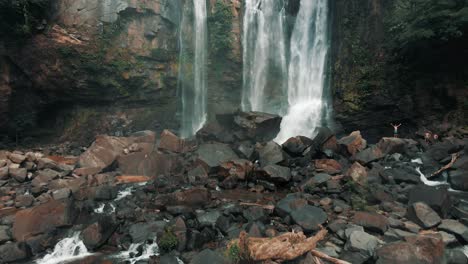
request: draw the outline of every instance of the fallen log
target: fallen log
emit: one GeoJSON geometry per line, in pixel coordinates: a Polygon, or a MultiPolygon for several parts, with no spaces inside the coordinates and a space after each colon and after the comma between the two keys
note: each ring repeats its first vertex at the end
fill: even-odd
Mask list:
{"type": "Polygon", "coordinates": [[[323,259],[334,264],[352,264],[349,262],[345,261],[331,257],[327,255],[326,254],[316,250],[310,250],[311,254],[321,259],[323,259]]]}
{"type": "Polygon", "coordinates": [[[316,248],[317,243],[325,238],[327,230],[322,227],[320,231],[314,236],[308,238],[301,232],[298,233],[294,232],[290,232],[271,238],[262,238],[248,237],[246,232],[241,232],[239,239],[232,241],[228,247],[229,248],[235,245],[239,247],[242,257],[246,258],[252,261],[265,261],[272,260],[278,262],[293,260],[316,248]]]}

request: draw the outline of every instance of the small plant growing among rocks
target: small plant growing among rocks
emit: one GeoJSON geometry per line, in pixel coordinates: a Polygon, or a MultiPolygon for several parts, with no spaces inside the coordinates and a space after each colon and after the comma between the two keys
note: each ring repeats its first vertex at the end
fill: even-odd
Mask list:
{"type": "Polygon", "coordinates": [[[175,249],[177,249],[176,248],[178,244],[178,240],[173,231],[172,227],[167,227],[159,240],[159,248],[164,252],[169,252],[175,249]]]}

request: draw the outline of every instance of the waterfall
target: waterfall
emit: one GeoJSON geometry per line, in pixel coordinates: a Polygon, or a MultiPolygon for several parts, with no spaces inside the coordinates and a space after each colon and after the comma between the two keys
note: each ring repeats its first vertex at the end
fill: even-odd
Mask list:
{"type": "Polygon", "coordinates": [[[79,237],[80,234],[77,232],[71,237],[65,238],[57,243],[53,251],[45,256],[40,260],[36,261],[36,263],[41,264],[58,264],[86,257],[93,254],[89,253],[83,242],[79,237]]]}
{"type": "Polygon", "coordinates": [[[245,6],[242,43],[243,47],[243,82],[242,109],[245,111],[259,111],[280,114],[285,114],[285,106],[287,82],[287,67],[284,26],[285,24],[285,12],[283,0],[245,0],[245,6]]]}
{"type": "Polygon", "coordinates": [[[193,0],[193,9],[189,8],[185,7],[183,12],[180,31],[179,82],[182,98],[182,113],[181,136],[185,138],[192,136],[203,126],[207,118],[207,103],[206,98],[207,94],[206,79],[207,49],[207,9],[206,0],[193,0]],[[193,16],[189,13],[193,10],[193,16]],[[191,34],[188,33],[191,29],[191,34]]]}
{"type": "Polygon", "coordinates": [[[323,90],[325,82],[325,72],[326,60],[329,48],[328,37],[328,0],[302,0],[291,37],[290,50],[290,58],[288,74],[288,99],[289,107],[287,115],[283,119],[280,132],[275,141],[281,143],[292,137],[300,135],[309,137],[313,137],[316,129],[321,124],[323,105],[323,90]]]}

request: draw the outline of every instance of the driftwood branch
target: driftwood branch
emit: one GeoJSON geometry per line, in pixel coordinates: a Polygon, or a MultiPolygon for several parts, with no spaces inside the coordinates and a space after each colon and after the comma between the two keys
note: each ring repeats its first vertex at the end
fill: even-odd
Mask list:
{"type": "Polygon", "coordinates": [[[349,262],[345,261],[331,257],[326,254],[321,252],[314,249],[310,251],[312,255],[313,255],[321,259],[323,259],[334,264],[352,264],[349,262]]]}
{"type": "Polygon", "coordinates": [[[274,210],[275,206],[273,205],[265,205],[254,203],[250,203],[244,202],[239,204],[242,206],[252,206],[263,207],[261,208],[268,210],[272,210],[270,211],[274,210]]]}
{"type": "Polygon", "coordinates": [[[272,238],[262,238],[248,237],[247,232],[241,232],[239,239],[235,240],[230,243],[230,247],[237,244],[243,256],[253,261],[265,261],[272,260],[278,262],[293,260],[316,248],[317,243],[325,238],[327,230],[321,226],[321,230],[314,236],[308,238],[301,232],[297,233],[293,232],[286,233],[272,238]]]}
{"type": "Polygon", "coordinates": [[[447,164],[437,171],[431,174],[431,177],[435,176],[452,167],[457,160],[458,160],[460,153],[454,153],[456,154],[452,154],[452,157],[450,163],[447,164]]]}

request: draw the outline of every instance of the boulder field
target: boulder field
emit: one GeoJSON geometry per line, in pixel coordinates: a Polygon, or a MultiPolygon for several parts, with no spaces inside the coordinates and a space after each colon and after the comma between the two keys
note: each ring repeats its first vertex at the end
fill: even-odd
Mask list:
{"type": "MultiPolygon", "coordinates": [[[[123,259],[115,260],[112,256],[140,244],[132,257],[144,255],[143,246],[157,242],[160,252],[137,263],[222,263],[254,263],[251,249],[236,241],[261,241],[295,235],[302,240],[320,235],[313,251],[302,252],[287,263],[359,263],[398,263],[402,264],[425,263],[468,263],[465,247],[468,242],[468,136],[462,132],[429,145],[423,139],[383,138],[376,144],[368,144],[359,131],[340,138],[327,128],[319,128],[314,138],[300,136],[291,138],[280,145],[272,140],[278,131],[281,118],[257,112],[250,112],[224,116],[202,128],[193,139],[183,139],[167,129],[158,135],[151,131],[136,132],[125,137],[98,136],[91,146],[72,151],[62,146],[0,151],[0,263],[22,263],[40,259],[61,240],[77,233],[88,251],[96,254],[76,263],[123,263],[123,259]],[[326,256],[317,262],[317,252],[326,256]]],[[[273,257],[265,263],[278,263],[285,260],[273,257]]]]}

